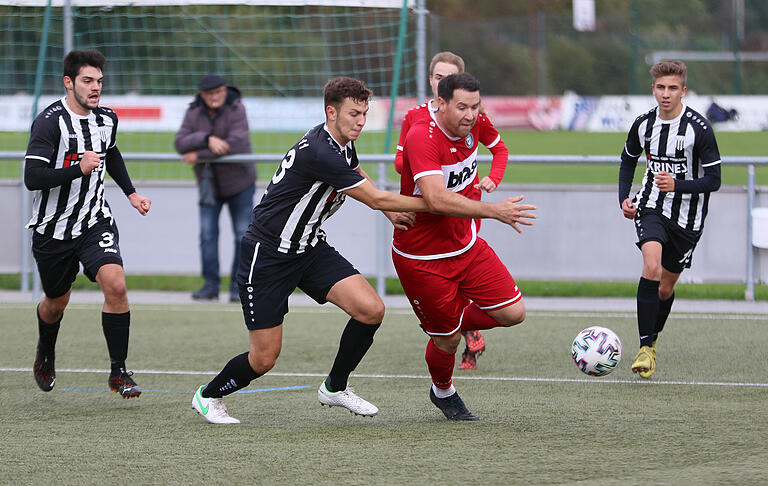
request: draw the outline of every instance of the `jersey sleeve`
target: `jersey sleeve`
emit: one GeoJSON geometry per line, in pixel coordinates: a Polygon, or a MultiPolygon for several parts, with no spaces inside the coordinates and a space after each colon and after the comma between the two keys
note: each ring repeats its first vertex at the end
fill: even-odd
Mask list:
{"type": "Polygon", "coordinates": [[[711,126],[705,126],[703,130],[699,131],[695,142],[694,151],[698,153],[701,166],[704,170],[703,177],[687,180],[680,179],[675,181],[675,192],[686,193],[705,193],[717,191],[720,187],[721,183],[721,159],[715,137],[711,126]]]}
{"type": "Polygon", "coordinates": [[[60,141],[61,134],[57,124],[58,117],[49,117],[51,118],[38,117],[32,124],[25,160],[38,160],[43,162],[52,167],[53,163],[52,159],[60,141]]]}
{"type": "Polygon", "coordinates": [[[106,153],[105,165],[108,173],[123,191],[126,196],[128,196],[136,191],[132,183],[122,156],[115,144],[106,153]]]}
{"type": "Polygon", "coordinates": [[[697,137],[695,149],[698,151],[702,167],[706,168],[713,165],[720,164],[721,158],[713,130],[709,126],[705,126],[706,129],[701,131],[701,136],[697,137]]]}
{"type": "Polygon", "coordinates": [[[623,151],[625,153],[630,157],[637,159],[642,154],[643,148],[640,141],[639,134],[639,130],[642,119],[636,119],[628,133],[628,134],[623,151]]]}
{"type": "Polygon", "coordinates": [[[636,167],[639,156],[642,154],[642,148],[639,137],[639,131],[641,122],[641,118],[637,118],[633,124],[628,134],[626,142],[621,154],[621,163],[619,173],[618,193],[619,205],[621,205],[623,201],[629,197],[636,167]]]}
{"type": "Polygon", "coordinates": [[[481,143],[488,148],[492,155],[492,159],[491,168],[489,176],[497,186],[503,178],[506,168],[508,160],[509,152],[505,144],[501,139],[499,132],[497,131],[488,117],[484,115],[479,115],[478,122],[481,123],[479,135],[481,143]]]}
{"type": "Polygon", "coordinates": [[[117,139],[116,141],[117,136],[118,120],[117,114],[113,111],[110,110],[112,115],[113,123],[111,141],[112,139],[112,144],[107,148],[109,149],[117,149],[117,139]]]}
{"type": "Polygon", "coordinates": [[[411,125],[410,117],[409,116],[410,112],[405,115],[402,123],[394,161],[395,169],[398,174],[402,174],[403,158],[403,148],[405,143],[406,137],[411,125]]]}
{"type": "Polygon", "coordinates": [[[60,140],[60,131],[57,123],[58,117],[38,117],[32,124],[28,146],[25,157],[24,180],[25,186],[30,190],[39,190],[48,189],[66,184],[83,175],[79,165],[73,165],[68,167],[56,169],[54,157],[60,140]]]}
{"type": "Polygon", "coordinates": [[[429,175],[443,175],[439,148],[435,140],[430,136],[427,124],[418,124],[409,130],[406,139],[404,147],[404,162],[409,165],[414,182],[420,178],[429,175]]]}
{"type": "Polygon", "coordinates": [[[327,183],[338,191],[342,191],[356,187],[363,183],[366,179],[358,172],[354,169],[359,165],[356,154],[353,149],[348,162],[345,155],[326,145],[322,145],[314,154],[315,160],[311,161],[307,166],[310,176],[317,180],[327,183]]]}

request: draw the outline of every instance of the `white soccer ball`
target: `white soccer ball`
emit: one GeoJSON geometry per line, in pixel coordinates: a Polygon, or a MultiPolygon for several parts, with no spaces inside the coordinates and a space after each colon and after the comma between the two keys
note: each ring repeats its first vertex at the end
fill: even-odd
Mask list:
{"type": "Polygon", "coordinates": [[[622,353],[622,344],[617,334],[608,328],[597,326],[593,326],[585,329],[578,334],[574,340],[571,349],[573,360],[577,367],[586,374],[594,376],[603,376],[614,370],[620,362],[622,353]]]}

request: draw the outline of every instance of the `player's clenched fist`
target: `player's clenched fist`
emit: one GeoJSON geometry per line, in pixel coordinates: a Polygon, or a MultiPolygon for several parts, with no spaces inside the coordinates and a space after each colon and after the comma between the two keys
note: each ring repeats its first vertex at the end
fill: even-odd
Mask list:
{"type": "Polygon", "coordinates": [[[523,195],[512,197],[504,200],[496,205],[499,211],[497,219],[513,227],[518,233],[522,232],[517,224],[532,225],[533,221],[528,221],[528,219],[536,219],[536,215],[526,211],[532,211],[537,209],[535,205],[527,204],[519,204],[523,199],[523,195]]]}
{"type": "Polygon", "coordinates": [[[636,215],[638,210],[633,204],[631,198],[626,198],[621,205],[621,209],[625,218],[630,219],[634,219],[636,215]]]}
{"type": "Polygon", "coordinates": [[[89,175],[92,171],[96,169],[100,166],[101,162],[100,156],[96,152],[90,151],[85,151],[81,159],[79,164],[81,170],[84,175],[89,175]]]}
{"type": "Polygon", "coordinates": [[[134,192],[130,195],[128,197],[131,204],[142,216],[145,216],[148,212],[151,206],[151,200],[134,192]]]}

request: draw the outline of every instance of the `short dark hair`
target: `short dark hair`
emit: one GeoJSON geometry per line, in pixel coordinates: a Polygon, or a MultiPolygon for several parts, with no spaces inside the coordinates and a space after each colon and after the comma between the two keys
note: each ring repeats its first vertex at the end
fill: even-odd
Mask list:
{"type": "Polygon", "coordinates": [[[70,78],[74,82],[76,77],[83,66],[91,66],[103,70],[106,60],[105,56],[97,50],[71,50],[66,56],[63,61],[63,75],[70,78]]]}
{"type": "Polygon", "coordinates": [[[348,77],[337,77],[329,80],[324,87],[324,107],[333,106],[338,110],[345,98],[350,98],[357,102],[366,102],[371,98],[373,94],[371,90],[365,86],[364,82],[354,78],[348,77]]]}
{"type": "Polygon", "coordinates": [[[480,90],[480,84],[478,80],[468,73],[458,73],[456,74],[452,74],[440,80],[438,87],[438,96],[447,102],[451,100],[455,90],[459,89],[471,92],[476,92],[480,90]]]}

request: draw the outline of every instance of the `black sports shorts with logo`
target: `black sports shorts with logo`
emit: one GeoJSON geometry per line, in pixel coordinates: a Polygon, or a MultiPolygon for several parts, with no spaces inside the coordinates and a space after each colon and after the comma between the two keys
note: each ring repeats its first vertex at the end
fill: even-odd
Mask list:
{"type": "Polygon", "coordinates": [[[646,241],[659,241],[662,245],[662,267],[670,272],[678,274],[682,272],[684,268],[690,268],[694,250],[702,232],[694,232],[683,229],[661,214],[650,210],[640,210],[635,217],[635,227],[638,238],[636,245],[640,248],[646,241]]]}
{"type": "Polygon", "coordinates": [[[255,241],[246,237],[241,240],[241,257],[237,274],[237,281],[239,285],[241,304],[246,325],[249,330],[273,328],[281,324],[288,311],[288,299],[297,287],[320,304],[324,304],[328,293],[334,284],[348,277],[359,273],[354,266],[325,241],[321,240],[313,247],[300,254],[287,254],[279,252],[263,242],[255,241]]]}
{"type": "Polygon", "coordinates": [[[116,225],[110,220],[105,219],[98,222],[93,226],[87,229],[79,237],[69,240],[59,240],[33,232],[32,249],[41,279],[42,288],[48,298],[56,298],[62,296],[68,292],[78,273],[81,262],[85,273],[90,280],[96,282],[95,278],[98,271],[104,264],[113,264],[123,265],[119,247],[119,235],[116,225]]]}

